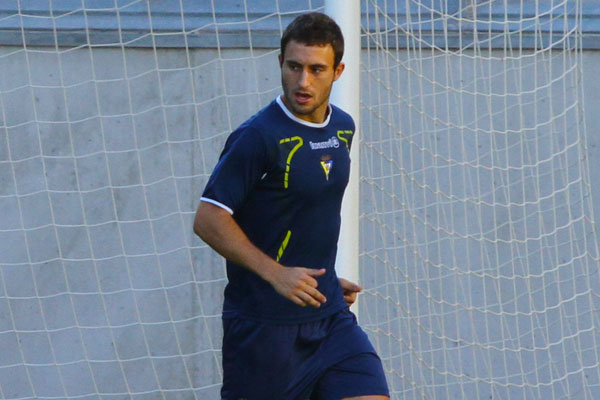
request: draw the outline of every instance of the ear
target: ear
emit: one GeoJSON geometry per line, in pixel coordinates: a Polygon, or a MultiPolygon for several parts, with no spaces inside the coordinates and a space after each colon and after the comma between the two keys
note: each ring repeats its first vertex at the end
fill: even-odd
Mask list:
{"type": "Polygon", "coordinates": [[[280,67],[282,67],[283,63],[283,54],[279,54],[278,57],[280,67]]]}
{"type": "Polygon", "coordinates": [[[345,64],[341,62],[340,63],[336,68],[334,72],[334,76],[333,81],[335,81],[339,79],[339,78],[342,74],[345,68],[345,64]]]}

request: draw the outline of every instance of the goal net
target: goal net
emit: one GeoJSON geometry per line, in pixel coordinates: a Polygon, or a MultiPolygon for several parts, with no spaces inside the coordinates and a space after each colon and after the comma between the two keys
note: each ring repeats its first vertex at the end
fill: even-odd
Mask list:
{"type": "Polygon", "coordinates": [[[593,221],[590,180],[587,171],[582,98],[581,1],[462,1],[364,1],[364,39],[361,108],[361,278],[367,289],[361,300],[361,324],[369,331],[385,363],[394,398],[411,399],[592,399],[600,397],[599,358],[599,296],[597,234],[593,221]]]}
{"type": "MultiPolygon", "coordinates": [[[[281,92],[277,58],[280,33],[298,13],[324,9],[324,0],[173,0],[8,0],[0,8],[0,399],[218,399],[221,382],[221,305],[226,278],[223,260],[191,233],[198,199],[230,131],[281,92]]],[[[581,0],[547,1],[408,1],[362,0],[360,278],[365,290],[359,301],[361,321],[383,360],[393,399],[600,399],[598,254],[587,162],[581,76],[581,0]]]]}
{"type": "Polygon", "coordinates": [[[51,0],[2,2],[0,9],[0,288],[0,399],[218,399],[221,382],[220,356],[222,291],[226,282],[223,260],[192,234],[192,221],[203,188],[230,131],[279,92],[276,39],[295,14],[312,9],[310,4],[242,1],[51,0]]]}

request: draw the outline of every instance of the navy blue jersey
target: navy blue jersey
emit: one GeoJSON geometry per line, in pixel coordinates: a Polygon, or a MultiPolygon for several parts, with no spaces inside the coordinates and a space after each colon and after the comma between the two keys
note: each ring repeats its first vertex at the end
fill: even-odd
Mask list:
{"type": "Polygon", "coordinates": [[[299,119],[289,112],[278,98],[243,124],[230,135],[202,196],[202,201],[210,202],[228,210],[252,243],[284,266],[297,266],[316,269],[326,268],[326,274],[317,278],[319,291],[328,299],[320,308],[299,306],[278,294],[270,284],[252,272],[228,260],[227,265],[228,284],[226,288],[223,315],[276,322],[290,322],[299,323],[323,318],[347,307],[334,269],[340,225],[340,211],[343,194],[349,178],[350,164],[349,152],[355,127],[351,116],[334,106],[330,106],[326,121],[320,124],[310,123],[299,119]]]}

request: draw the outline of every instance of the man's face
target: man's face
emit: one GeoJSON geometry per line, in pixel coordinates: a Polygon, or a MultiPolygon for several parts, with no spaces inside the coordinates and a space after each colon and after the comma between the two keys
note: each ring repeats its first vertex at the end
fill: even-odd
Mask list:
{"type": "Polygon", "coordinates": [[[284,54],[279,56],[282,76],[282,83],[284,95],[283,100],[288,109],[297,117],[308,122],[319,123],[324,121],[328,105],[329,96],[333,82],[339,78],[344,68],[344,64],[340,63],[334,70],[334,51],[331,45],[319,46],[308,46],[292,40],[287,44],[284,54]]]}

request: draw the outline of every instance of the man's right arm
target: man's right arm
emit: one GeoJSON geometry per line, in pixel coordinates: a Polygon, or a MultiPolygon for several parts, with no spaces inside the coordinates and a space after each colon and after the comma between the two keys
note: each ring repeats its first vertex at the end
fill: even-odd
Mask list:
{"type": "Polygon", "coordinates": [[[327,300],[317,289],[317,282],[316,277],[325,274],[325,269],[318,270],[300,267],[284,267],[259,249],[251,242],[228,211],[211,203],[201,201],[196,213],[194,223],[194,231],[197,235],[222,256],[231,261],[248,269],[270,283],[279,294],[301,306],[309,305],[317,308],[327,300]]]}

